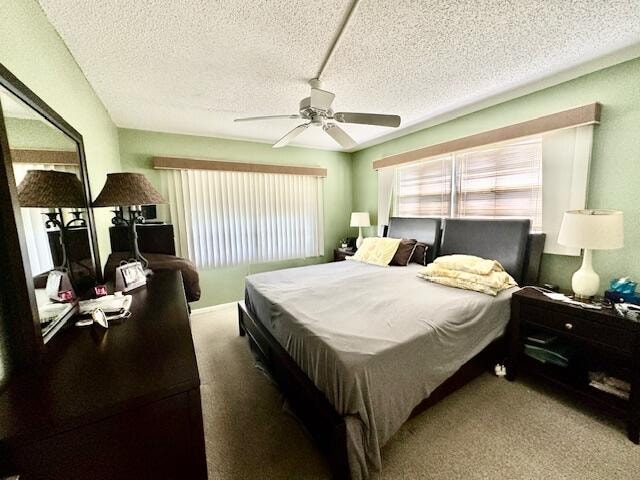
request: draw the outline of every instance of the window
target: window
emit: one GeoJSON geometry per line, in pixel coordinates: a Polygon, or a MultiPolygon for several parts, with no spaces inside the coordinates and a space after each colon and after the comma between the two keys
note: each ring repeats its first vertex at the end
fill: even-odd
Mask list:
{"type": "Polygon", "coordinates": [[[397,176],[396,203],[397,215],[409,217],[414,216],[449,216],[451,209],[451,187],[452,165],[452,155],[446,155],[398,169],[397,176]]]}
{"type": "Polygon", "coordinates": [[[170,217],[176,231],[176,247],[179,254],[192,260],[201,268],[208,268],[324,255],[322,179],[316,176],[203,170],[167,170],[162,172],[163,189],[169,204],[170,217]]]}
{"type": "Polygon", "coordinates": [[[434,216],[468,218],[530,218],[533,231],[540,231],[542,227],[542,141],[540,137],[460,152],[428,160],[397,169],[394,211],[397,216],[434,216]]]}

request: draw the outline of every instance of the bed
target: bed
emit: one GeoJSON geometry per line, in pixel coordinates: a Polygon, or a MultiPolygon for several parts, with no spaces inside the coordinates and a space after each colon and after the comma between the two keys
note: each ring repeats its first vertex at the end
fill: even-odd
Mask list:
{"type": "MultiPolygon", "coordinates": [[[[509,319],[510,289],[495,297],[429,283],[415,276],[421,266],[414,264],[404,267],[379,267],[352,261],[346,261],[257,274],[247,277],[245,302],[239,306],[240,334],[248,334],[253,349],[275,378],[296,413],[328,456],[336,478],[368,478],[371,472],[381,470],[380,449],[414,411],[426,407],[475,376],[490,361],[500,357],[501,340],[509,319]],[[337,294],[346,290],[349,295],[337,294]]],[[[452,253],[468,253],[498,260],[519,283],[532,283],[537,276],[543,236],[529,235],[529,221],[448,220],[442,229],[440,220],[391,218],[387,233],[389,237],[414,238],[430,245],[429,258],[452,253]]]]}

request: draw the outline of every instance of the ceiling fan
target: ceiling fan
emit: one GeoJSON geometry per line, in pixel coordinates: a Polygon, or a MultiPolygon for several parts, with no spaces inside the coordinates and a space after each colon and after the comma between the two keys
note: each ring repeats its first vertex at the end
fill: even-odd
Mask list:
{"type": "Polygon", "coordinates": [[[353,148],[358,144],[339,126],[334,122],[393,127],[399,127],[401,120],[400,116],[383,114],[347,112],[335,112],[330,108],[336,95],[320,88],[320,81],[312,78],[309,82],[311,89],[310,96],[300,100],[299,114],[251,117],[235,119],[234,122],[256,121],[274,119],[302,119],[308,122],[299,125],[285,135],[273,145],[273,149],[285,146],[310,126],[320,127],[345,149],[353,148]]]}

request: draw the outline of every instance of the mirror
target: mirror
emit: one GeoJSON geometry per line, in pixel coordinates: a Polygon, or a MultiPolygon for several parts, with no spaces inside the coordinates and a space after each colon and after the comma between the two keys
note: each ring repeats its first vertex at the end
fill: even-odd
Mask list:
{"type": "Polygon", "coordinates": [[[13,173],[18,194],[23,235],[26,252],[21,253],[28,258],[31,276],[28,280],[33,285],[42,335],[45,343],[60,329],[72,314],[76,299],[88,293],[99,279],[99,268],[95,251],[95,236],[92,229],[92,217],[86,201],[89,197],[83,158],[81,138],[73,138],[52,122],[60,119],[54,118],[48,119],[27,102],[28,98],[0,84],[0,104],[3,114],[13,173]]]}

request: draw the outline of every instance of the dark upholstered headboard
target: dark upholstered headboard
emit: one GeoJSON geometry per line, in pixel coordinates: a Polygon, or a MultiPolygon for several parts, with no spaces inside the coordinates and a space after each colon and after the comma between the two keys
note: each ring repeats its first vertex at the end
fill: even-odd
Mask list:
{"type": "Polygon", "coordinates": [[[475,255],[480,257],[499,261],[505,269],[520,285],[525,277],[524,271],[530,227],[530,220],[492,220],[470,219],[447,219],[444,225],[440,251],[440,255],[461,254],[475,255]]]}
{"type": "MultiPolygon", "coordinates": [[[[173,225],[169,224],[138,224],[136,227],[139,248],[142,253],[154,253],[172,255],[176,255],[173,225]]],[[[111,252],[126,252],[130,251],[129,231],[128,227],[122,226],[110,226],[111,252]]]]}
{"type": "Polygon", "coordinates": [[[498,260],[520,285],[535,285],[538,281],[543,250],[546,237],[545,233],[529,233],[530,225],[529,220],[501,220],[455,219],[409,218],[392,217],[389,222],[389,226],[385,228],[385,237],[415,239],[431,245],[426,260],[431,263],[437,256],[453,254],[468,254],[498,260]]]}
{"type": "Polygon", "coordinates": [[[393,238],[397,238],[414,239],[420,242],[426,243],[429,247],[427,251],[427,261],[431,262],[438,256],[440,244],[442,227],[442,220],[431,218],[411,218],[391,217],[388,226],[385,230],[385,236],[393,238]]]}
{"type": "Polygon", "coordinates": [[[525,256],[525,264],[523,270],[523,280],[520,284],[520,286],[531,285],[538,285],[542,256],[546,238],[546,234],[542,233],[530,233],[528,237],[527,252],[525,256]]]}

